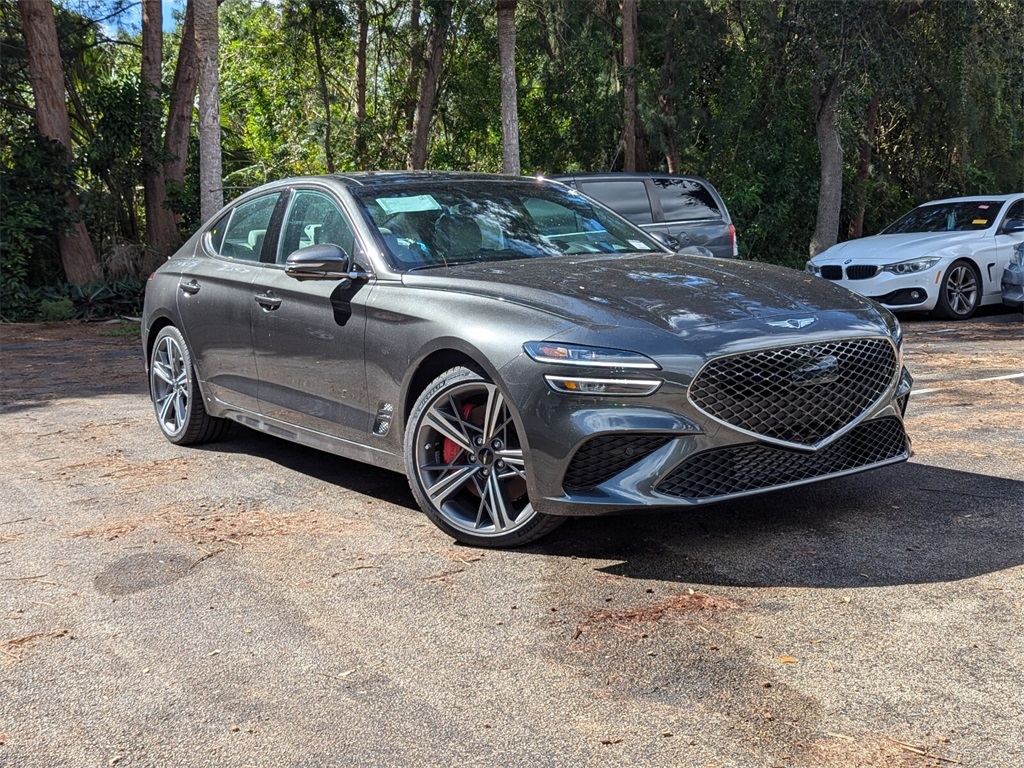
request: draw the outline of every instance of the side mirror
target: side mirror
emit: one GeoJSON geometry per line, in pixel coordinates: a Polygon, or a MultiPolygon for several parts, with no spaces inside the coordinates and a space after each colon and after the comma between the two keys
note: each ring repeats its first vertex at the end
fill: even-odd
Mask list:
{"type": "Polygon", "coordinates": [[[342,248],[334,244],[317,244],[294,251],[287,258],[285,265],[285,272],[288,276],[300,281],[313,280],[354,280],[360,275],[351,272],[351,259],[342,248]]]}
{"type": "Polygon", "coordinates": [[[1001,233],[1013,233],[1024,232],[1024,220],[1020,219],[1007,219],[1004,223],[1001,229],[1001,233]]]}
{"type": "Polygon", "coordinates": [[[666,247],[674,251],[678,251],[682,246],[680,242],[676,237],[659,232],[648,233],[648,235],[666,247]]]}

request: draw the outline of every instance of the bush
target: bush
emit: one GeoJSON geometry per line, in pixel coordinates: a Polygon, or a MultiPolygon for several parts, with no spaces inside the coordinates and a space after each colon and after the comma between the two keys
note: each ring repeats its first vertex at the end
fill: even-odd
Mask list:
{"type": "Polygon", "coordinates": [[[50,300],[45,299],[40,302],[38,315],[40,320],[48,322],[52,322],[68,320],[73,316],[74,310],[74,306],[71,300],[67,298],[62,298],[58,299],[50,300]]]}

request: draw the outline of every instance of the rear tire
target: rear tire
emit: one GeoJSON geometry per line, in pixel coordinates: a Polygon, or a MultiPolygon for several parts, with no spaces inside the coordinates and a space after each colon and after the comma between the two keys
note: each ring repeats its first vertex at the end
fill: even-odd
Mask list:
{"type": "Polygon", "coordinates": [[[171,325],[159,331],[153,346],[149,367],[150,391],[159,426],[167,439],[176,445],[194,445],[212,441],[220,437],[226,425],[224,420],[210,416],[205,409],[195,373],[190,350],[180,331],[171,325]]]}
{"type": "Polygon", "coordinates": [[[967,260],[958,260],[949,265],[941,282],[935,314],[938,317],[951,320],[965,320],[974,315],[980,303],[982,293],[980,276],[976,268],[967,260]]]}
{"type": "Polygon", "coordinates": [[[477,372],[465,367],[456,367],[439,376],[420,395],[411,412],[405,438],[405,456],[411,489],[420,507],[437,527],[460,542],[478,547],[511,547],[537,540],[562,524],[566,518],[542,514],[534,510],[527,493],[528,461],[519,438],[513,407],[496,385],[477,372]]]}

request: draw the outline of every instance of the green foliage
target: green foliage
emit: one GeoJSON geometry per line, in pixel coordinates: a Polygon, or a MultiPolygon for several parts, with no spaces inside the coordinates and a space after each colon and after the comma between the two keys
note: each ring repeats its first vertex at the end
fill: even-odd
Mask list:
{"type": "Polygon", "coordinates": [[[141,315],[145,286],[145,280],[141,278],[122,278],[120,279],[84,285],[74,285],[62,283],[46,287],[41,291],[42,300],[51,302],[68,301],[71,306],[71,319],[91,320],[122,315],[141,315]]]}
{"type": "MultiPolygon", "coordinates": [[[[815,134],[814,87],[837,74],[843,87],[837,117],[844,154],[843,226],[863,207],[864,232],[874,233],[916,203],[943,195],[1020,190],[1024,185],[1024,32],[1017,0],[956,0],[924,4],[899,0],[639,1],[638,111],[647,168],[705,175],[721,190],[737,225],[742,256],[800,267],[816,221],[821,162],[815,134]],[[871,148],[866,182],[855,190],[861,145],[871,148]],[[878,103],[877,126],[869,132],[867,116],[870,104],[878,103]]],[[[328,151],[338,172],[405,167],[427,33],[437,3],[423,0],[417,19],[408,0],[365,0],[368,22],[366,119],[357,120],[355,103],[357,0],[224,0],[219,10],[222,147],[227,198],[270,179],[326,171],[328,151]]],[[[0,316],[6,320],[36,317],[42,300],[71,299],[76,317],[123,313],[135,299],[107,283],[72,292],[52,286],[61,274],[56,235],[69,221],[61,189],[76,188],[82,201],[81,215],[100,253],[141,242],[143,224],[141,126],[165,119],[168,93],[157,111],[140,93],[140,57],[137,31],[106,39],[100,25],[58,4],[57,17],[76,159],[72,165],[37,136],[17,4],[0,2],[0,119],[9,140],[0,145],[0,316]]],[[[521,164],[526,174],[622,168],[621,5],[613,0],[520,0],[516,16],[521,164]]],[[[428,167],[496,172],[501,166],[501,112],[494,1],[456,0],[430,137],[428,167]]],[[[184,183],[168,189],[168,203],[189,233],[199,226],[198,143],[192,135],[184,183]]],[[[165,36],[165,83],[174,69],[180,31],[165,36]]]]}
{"type": "Polygon", "coordinates": [[[45,322],[58,322],[68,320],[72,318],[74,314],[74,304],[70,298],[63,297],[55,299],[43,299],[39,304],[38,319],[45,322]]]}

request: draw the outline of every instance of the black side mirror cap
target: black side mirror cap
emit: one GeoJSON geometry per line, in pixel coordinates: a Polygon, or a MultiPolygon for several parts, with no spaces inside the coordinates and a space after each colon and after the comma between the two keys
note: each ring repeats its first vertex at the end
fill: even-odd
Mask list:
{"type": "Polygon", "coordinates": [[[351,258],[342,248],[334,244],[325,243],[313,245],[295,251],[288,256],[285,263],[285,272],[288,276],[300,281],[313,280],[354,280],[364,275],[353,272],[351,258]]]}

